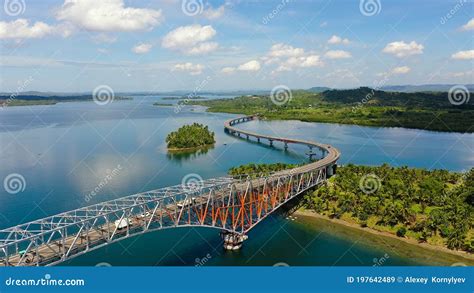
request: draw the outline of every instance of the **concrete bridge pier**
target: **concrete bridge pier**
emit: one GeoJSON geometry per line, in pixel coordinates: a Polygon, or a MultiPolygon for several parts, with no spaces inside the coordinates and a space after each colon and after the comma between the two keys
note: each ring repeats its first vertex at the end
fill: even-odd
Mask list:
{"type": "Polygon", "coordinates": [[[287,150],[288,150],[288,144],[286,141],[284,144],[284,149],[287,150]]]}
{"type": "Polygon", "coordinates": [[[242,246],[243,242],[248,239],[248,236],[243,234],[233,233],[225,231],[224,231],[222,232],[221,233],[221,238],[222,236],[224,242],[223,246],[225,250],[239,250],[242,246]]]}
{"type": "Polygon", "coordinates": [[[273,140],[271,139],[269,139],[269,142],[270,146],[273,146],[273,140]]]}
{"type": "Polygon", "coordinates": [[[261,138],[257,137],[257,142],[260,143],[260,139],[261,138]]]}

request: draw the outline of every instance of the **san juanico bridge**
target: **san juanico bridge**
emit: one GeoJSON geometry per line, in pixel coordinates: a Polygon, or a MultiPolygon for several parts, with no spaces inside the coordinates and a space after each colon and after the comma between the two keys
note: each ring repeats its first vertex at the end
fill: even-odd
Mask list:
{"type": "Polygon", "coordinates": [[[166,229],[185,227],[197,227],[214,228],[221,232],[225,249],[230,250],[240,249],[250,230],[289,201],[308,190],[318,186],[335,173],[340,152],[332,146],[316,142],[263,135],[235,128],[237,124],[257,119],[259,116],[248,116],[225,121],[224,128],[226,132],[233,135],[262,142],[266,141],[271,145],[281,142],[286,150],[291,143],[307,146],[310,159],[315,155],[313,148],[322,152],[322,158],[302,166],[273,173],[267,176],[231,176],[208,179],[190,184],[183,184],[135,194],[66,212],[12,227],[0,231],[0,266],[44,266],[55,265],[118,241],[141,234],[166,229]]]}

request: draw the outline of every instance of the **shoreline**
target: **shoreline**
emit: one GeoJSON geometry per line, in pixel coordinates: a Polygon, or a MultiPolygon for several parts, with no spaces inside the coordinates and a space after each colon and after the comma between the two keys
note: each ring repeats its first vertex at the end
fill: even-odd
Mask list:
{"type": "Polygon", "coordinates": [[[419,243],[417,240],[409,238],[402,238],[388,232],[380,231],[366,227],[361,227],[360,225],[352,223],[339,219],[332,219],[326,216],[321,215],[313,211],[307,209],[301,208],[294,212],[295,215],[305,216],[307,217],[314,218],[326,221],[342,226],[372,234],[381,237],[389,238],[411,245],[416,246],[417,248],[430,250],[434,252],[439,252],[451,255],[451,256],[460,257],[472,263],[471,265],[474,265],[474,254],[469,253],[464,251],[459,251],[451,250],[445,247],[433,245],[428,243],[419,243]]]}
{"type": "Polygon", "coordinates": [[[182,152],[193,151],[197,150],[208,149],[214,146],[216,144],[208,144],[210,145],[196,146],[198,147],[180,148],[167,148],[168,152],[176,153],[177,152],[182,152]]]}

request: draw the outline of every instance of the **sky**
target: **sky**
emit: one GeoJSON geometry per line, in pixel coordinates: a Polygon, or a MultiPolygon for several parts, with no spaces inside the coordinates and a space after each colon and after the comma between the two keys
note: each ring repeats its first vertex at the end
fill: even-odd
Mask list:
{"type": "Polygon", "coordinates": [[[118,92],[148,91],[199,90],[214,91],[231,90],[268,89],[281,85],[293,88],[308,88],[318,86],[337,88],[410,84],[461,84],[474,83],[474,0],[298,0],[257,1],[231,0],[216,1],[196,0],[144,0],[138,1],[116,0],[3,0],[3,7],[0,11],[0,92],[46,91],[63,92],[89,92],[103,84],[118,92]]]}

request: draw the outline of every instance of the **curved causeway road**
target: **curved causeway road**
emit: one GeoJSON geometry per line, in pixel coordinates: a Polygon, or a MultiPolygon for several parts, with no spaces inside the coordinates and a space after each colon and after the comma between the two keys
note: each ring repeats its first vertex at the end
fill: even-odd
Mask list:
{"type": "Polygon", "coordinates": [[[264,135],[245,130],[237,129],[234,125],[245,122],[258,119],[258,115],[251,115],[253,116],[248,116],[236,118],[225,121],[224,126],[226,132],[234,135],[250,137],[256,138],[259,143],[262,139],[267,140],[272,146],[274,141],[281,142],[284,144],[285,148],[287,148],[288,144],[294,144],[307,145],[311,152],[311,149],[316,148],[322,151],[324,156],[322,159],[299,167],[282,171],[277,173],[279,175],[286,173],[290,173],[294,174],[299,173],[304,173],[313,170],[321,169],[322,167],[326,167],[328,171],[327,175],[332,175],[334,170],[333,165],[334,167],[340,156],[340,152],[335,148],[327,144],[323,144],[311,141],[264,135]]]}

